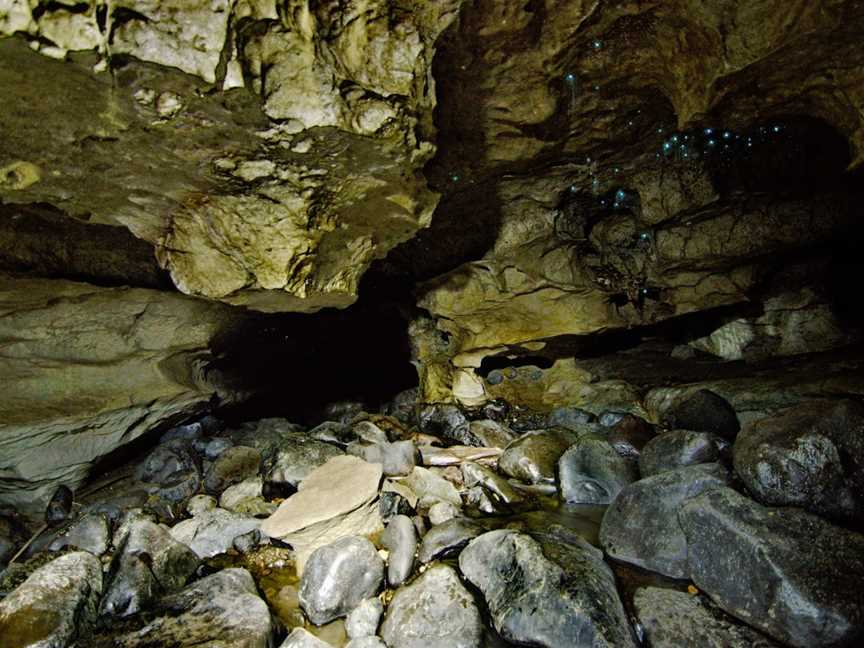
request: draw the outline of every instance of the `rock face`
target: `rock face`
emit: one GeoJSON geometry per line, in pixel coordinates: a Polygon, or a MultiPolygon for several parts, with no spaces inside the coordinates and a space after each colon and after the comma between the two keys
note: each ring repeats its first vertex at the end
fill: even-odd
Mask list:
{"type": "Polygon", "coordinates": [[[98,602],[102,591],[102,570],[98,559],[86,552],[65,554],[33,572],[25,582],[0,602],[0,635],[3,639],[3,645],[12,648],[24,648],[28,646],[66,646],[74,642],[77,637],[86,637],[90,626],[96,619],[98,602]]]}
{"type": "Polygon", "coordinates": [[[614,575],[603,561],[601,552],[577,538],[571,543],[554,543],[544,550],[538,542],[526,535],[506,530],[488,532],[473,540],[460,556],[459,563],[462,572],[482,593],[488,605],[495,627],[505,640],[519,644],[556,648],[583,646],[636,647],[622,604],[615,589],[614,575]]]}
{"type": "Polygon", "coordinates": [[[300,603],[312,623],[320,625],[346,615],[366,599],[375,595],[383,582],[384,564],[369,539],[354,536],[341,539],[315,550],[310,557],[302,576],[300,588],[300,603]]]}
{"type": "Polygon", "coordinates": [[[3,105],[29,107],[28,115],[15,122],[16,137],[3,143],[0,158],[9,161],[0,190],[3,201],[56,204],[95,223],[122,225],[154,246],[160,262],[183,292],[271,310],[313,310],[326,306],[345,306],[354,300],[359,279],[371,261],[428,224],[438,197],[427,189],[420,170],[434,152],[432,116],[436,96],[431,71],[436,39],[457,15],[459,1],[436,3],[418,11],[401,11],[395,2],[376,0],[361,11],[348,3],[323,6],[296,0],[283,7],[275,3],[219,2],[138,3],[131,15],[125,7],[110,7],[102,17],[94,6],[73,14],[65,5],[13,3],[10,18],[0,20],[0,35],[29,33],[39,39],[42,54],[59,58],[72,51],[72,63],[41,56],[16,37],[0,41],[6,66],[0,80],[3,105]]]}
{"type": "Polygon", "coordinates": [[[645,633],[646,638],[652,648],[778,648],[778,644],[748,627],[737,624],[709,609],[700,598],[687,593],[653,587],[638,589],[634,596],[634,608],[645,633]]]}
{"type": "Polygon", "coordinates": [[[678,517],[687,540],[689,576],[721,608],[784,643],[801,648],[853,644],[864,635],[864,605],[859,594],[864,571],[864,536],[835,527],[817,517],[792,508],[774,509],[763,507],[730,489],[724,488],[705,493],[685,503],[678,517]]]}
{"type": "Polygon", "coordinates": [[[216,334],[234,325],[239,318],[225,307],[154,290],[100,287],[67,281],[20,278],[0,274],[0,373],[9,380],[0,394],[0,410],[4,412],[0,430],[0,500],[33,516],[40,515],[58,482],[76,489],[95,460],[162,423],[196,412],[218,389],[221,398],[231,401],[232,391],[218,388],[213,373],[206,375],[209,343],[216,334]]]}
{"type": "Polygon", "coordinates": [[[815,513],[846,520],[861,519],[864,514],[864,407],[851,401],[837,403],[827,402],[811,402],[785,411],[776,416],[752,423],[743,430],[733,447],[735,470],[751,493],[761,502],[771,505],[803,507],[815,513]]]}
{"type": "Polygon", "coordinates": [[[480,648],[483,630],[480,615],[472,596],[462,584],[454,569],[446,565],[436,564],[426,571],[412,583],[397,590],[388,608],[381,630],[381,635],[389,648],[480,648]]]}
{"type": "Polygon", "coordinates": [[[679,515],[682,505],[692,498],[706,491],[724,487],[728,482],[728,476],[724,468],[718,464],[705,464],[676,469],[637,481],[624,488],[605,513],[601,527],[600,537],[603,548],[611,557],[675,578],[687,578],[689,574],[687,538],[679,522],[679,515]]]}

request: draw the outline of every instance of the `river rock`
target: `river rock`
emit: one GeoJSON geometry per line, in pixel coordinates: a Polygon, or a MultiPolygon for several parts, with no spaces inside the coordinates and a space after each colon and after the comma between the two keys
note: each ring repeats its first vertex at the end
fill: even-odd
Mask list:
{"type": "Polygon", "coordinates": [[[607,437],[608,441],[620,456],[629,458],[638,459],[644,447],[656,434],[653,426],[642,418],[631,414],[626,414],[608,430],[607,437]]]}
{"type": "Polygon", "coordinates": [[[592,413],[577,407],[568,406],[564,406],[553,409],[547,417],[547,427],[562,427],[577,432],[584,430],[586,426],[593,423],[596,418],[592,413]]]}
{"type": "Polygon", "coordinates": [[[864,519],[864,405],[851,401],[838,402],[810,402],[785,410],[778,414],[749,424],[739,433],[733,448],[735,470],[753,496],[762,503],[781,506],[798,506],[825,516],[847,521],[864,519]]]}
{"type": "Polygon", "coordinates": [[[306,561],[315,549],[343,537],[355,535],[370,535],[381,531],[383,527],[377,501],[378,489],[382,476],[382,466],[348,455],[341,455],[331,459],[310,473],[300,484],[296,493],[281,503],[280,508],[262,523],[261,529],[267,536],[288,542],[294,549],[298,573],[302,573],[306,561]]]}
{"type": "Polygon", "coordinates": [[[603,548],[612,558],[675,578],[689,577],[687,546],[687,539],[678,521],[680,508],[689,499],[709,490],[725,487],[729,479],[725,469],[720,464],[701,464],[669,471],[637,481],[624,488],[605,513],[601,524],[600,539],[603,548]]]}
{"type": "Polygon", "coordinates": [[[460,515],[462,510],[448,502],[438,502],[429,508],[428,514],[429,522],[434,526],[441,524],[460,515]]]}
{"type": "Polygon", "coordinates": [[[108,570],[105,587],[105,593],[100,606],[100,613],[115,616],[127,616],[142,611],[157,597],[180,590],[195,572],[199,563],[198,556],[188,547],[173,539],[164,528],[146,519],[135,519],[119,529],[115,543],[116,548],[108,570]]]}
{"type": "Polygon", "coordinates": [[[558,462],[562,454],[578,439],[577,433],[561,428],[550,428],[552,429],[527,432],[506,447],[498,462],[499,470],[511,477],[535,484],[543,482],[550,483],[555,482],[558,462]]]}
{"type": "Polygon", "coordinates": [[[496,629],[507,642],[546,648],[564,648],[584,646],[616,648],[635,648],[635,642],[622,605],[617,593],[613,573],[603,561],[602,553],[579,538],[571,537],[567,541],[542,545],[527,535],[508,530],[499,530],[486,533],[473,540],[461,553],[459,563],[462,573],[484,596],[496,629]]]}
{"type": "Polygon", "coordinates": [[[418,462],[419,454],[415,444],[411,441],[399,441],[392,443],[386,443],[381,446],[381,452],[384,474],[388,476],[402,476],[410,473],[418,462]]]}
{"type": "Polygon", "coordinates": [[[410,518],[404,515],[396,515],[389,522],[381,538],[382,546],[389,551],[387,570],[387,581],[390,586],[395,587],[402,584],[412,573],[415,553],[418,541],[416,528],[410,518]]]}
{"type": "Polygon", "coordinates": [[[323,641],[303,628],[297,627],[291,633],[280,646],[279,648],[333,648],[331,644],[323,641]]]}
{"type": "Polygon", "coordinates": [[[558,470],[561,498],[568,503],[587,504],[609,504],[617,497],[622,488],[638,479],[638,471],[634,461],[623,458],[606,439],[598,435],[584,435],[572,445],[559,459],[558,470]]]}
{"type": "Polygon", "coordinates": [[[159,484],[163,484],[175,481],[179,475],[184,475],[191,472],[198,472],[198,466],[190,445],[188,441],[181,439],[175,439],[161,443],[149,453],[143,462],[136,467],[134,474],[135,478],[142,482],[159,484]]]}
{"type": "Polygon", "coordinates": [[[516,505],[522,503],[527,499],[520,493],[504,478],[494,471],[476,463],[465,461],[461,466],[464,484],[470,488],[478,485],[493,494],[495,499],[499,504],[510,505],[516,505]]]}
{"type": "Polygon", "coordinates": [[[707,492],[686,502],[681,509],[679,519],[687,540],[690,579],[722,609],[780,641],[798,648],[816,648],[854,644],[864,636],[864,599],[861,595],[861,584],[864,580],[864,536],[836,527],[816,516],[794,508],[771,508],[763,506],[727,487],[707,492]]]}
{"type": "Polygon", "coordinates": [[[639,468],[642,476],[646,477],[685,466],[715,462],[719,457],[719,451],[715,436],[706,432],[698,432],[686,430],[674,430],[657,435],[645,445],[639,458],[639,468]]]}
{"type": "Polygon", "coordinates": [[[317,626],[346,615],[365,599],[375,595],[380,587],[383,579],[384,565],[371,542],[363,537],[354,536],[340,539],[333,543],[316,549],[310,556],[300,582],[300,603],[309,620],[317,626]]]}
{"type": "Polygon", "coordinates": [[[709,608],[702,597],[679,591],[654,587],[639,588],[634,595],[634,607],[648,644],[653,648],[781,648],[778,644],[753,629],[735,622],[718,610],[709,608]]]}
{"type": "Polygon", "coordinates": [[[448,502],[460,508],[462,501],[459,492],[452,483],[432,470],[417,466],[402,482],[406,486],[418,496],[417,506],[427,509],[438,502],[448,502]]]}
{"type": "Polygon", "coordinates": [[[171,537],[189,547],[201,558],[207,558],[227,552],[233,545],[234,539],[260,527],[262,522],[254,518],[238,514],[220,508],[216,508],[201,513],[172,527],[170,531],[171,537]]]}
{"type": "Polygon", "coordinates": [[[111,532],[108,516],[103,513],[90,513],[78,520],[64,533],[51,542],[49,546],[49,551],[57,551],[67,547],[73,547],[100,556],[108,550],[111,532]]]}
{"type": "Polygon", "coordinates": [[[364,600],[348,614],[345,622],[346,632],[351,639],[363,637],[375,636],[383,613],[383,605],[379,598],[369,598],[364,600]]]}
{"type": "Polygon", "coordinates": [[[448,404],[435,404],[423,406],[419,411],[419,427],[423,433],[437,437],[451,444],[474,446],[484,445],[479,439],[472,434],[469,421],[463,413],[456,405],[448,404]]]}
{"type": "Polygon", "coordinates": [[[34,571],[27,579],[0,602],[0,639],[4,648],[24,648],[29,647],[62,648],[74,643],[77,638],[86,638],[91,624],[95,621],[102,588],[102,571],[99,559],[86,552],[76,552],[63,555],[34,571]]]}
{"type": "Polygon", "coordinates": [[[229,487],[220,495],[219,506],[224,509],[240,514],[258,517],[271,515],[278,508],[277,504],[265,500],[262,495],[263,491],[263,480],[261,476],[254,476],[229,487]]]}
{"type": "Polygon", "coordinates": [[[517,438],[517,434],[504,425],[496,421],[489,419],[482,419],[484,420],[471,421],[469,425],[469,430],[472,436],[477,439],[479,446],[503,449],[517,438]]]}
{"type": "Polygon", "coordinates": [[[661,422],[668,428],[708,432],[729,440],[734,439],[741,428],[736,412],[726,399],[712,391],[701,389],[683,397],[666,410],[661,418],[661,422]]]}
{"type": "Polygon", "coordinates": [[[480,614],[472,596],[461,582],[454,569],[446,565],[438,564],[431,567],[409,585],[400,587],[396,592],[388,608],[381,630],[381,635],[389,648],[480,648],[483,629],[480,614]]]}
{"type": "Polygon", "coordinates": [[[234,446],[221,453],[208,469],[204,478],[204,488],[209,494],[217,495],[230,486],[258,475],[261,465],[261,454],[257,449],[246,446],[234,446]]]}
{"type": "Polygon", "coordinates": [[[149,648],[167,646],[186,648],[206,646],[214,648],[268,648],[272,643],[273,625],[267,605],[258,595],[254,580],[247,570],[239,568],[229,568],[196,581],[181,591],[161,599],[155,607],[156,618],[142,627],[112,639],[115,648],[149,648]]]}
{"type": "Polygon", "coordinates": [[[388,648],[386,644],[378,637],[357,637],[359,638],[353,639],[346,644],[345,648],[388,648]]]}
{"type": "Polygon", "coordinates": [[[422,563],[427,563],[437,559],[451,556],[459,552],[474,538],[483,533],[486,529],[479,524],[465,518],[454,518],[432,528],[424,536],[417,555],[418,560],[422,563]]]}

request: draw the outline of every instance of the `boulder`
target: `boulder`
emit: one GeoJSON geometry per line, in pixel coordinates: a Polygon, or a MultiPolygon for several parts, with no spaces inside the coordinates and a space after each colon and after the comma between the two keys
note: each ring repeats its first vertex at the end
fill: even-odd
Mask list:
{"type": "Polygon", "coordinates": [[[720,464],[701,464],[673,470],[637,481],[624,488],[604,514],[600,532],[601,546],[612,558],[675,578],[687,578],[690,574],[688,566],[687,539],[679,522],[679,512],[686,501],[709,490],[721,488],[728,484],[729,478],[725,469],[720,464]]]}
{"type": "Polygon", "coordinates": [[[861,596],[861,584],[864,580],[864,536],[834,526],[816,516],[794,508],[772,508],[763,506],[729,488],[708,491],[684,503],[678,516],[687,542],[689,577],[722,609],[781,642],[797,648],[814,648],[856,644],[864,635],[864,600],[861,596]]]}
{"type": "Polygon", "coordinates": [[[499,470],[511,477],[534,484],[543,482],[552,483],[556,479],[558,462],[561,456],[579,438],[576,433],[560,428],[528,432],[506,447],[498,462],[499,470]]]}
{"type": "Polygon", "coordinates": [[[346,631],[349,637],[353,639],[355,638],[375,636],[383,613],[383,605],[379,598],[370,598],[364,600],[348,614],[345,623],[346,631]]]}
{"type": "Polygon", "coordinates": [[[182,521],[170,529],[170,535],[177,541],[186,545],[201,558],[207,558],[227,552],[233,545],[234,539],[261,527],[261,521],[256,519],[219,508],[202,512],[187,520],[182,521]]]}
{"type": "Polygon", "coordinates": [[[381,635],[389,648],[480,648],[483,629],[480,614],[472,596],[462,583],[453,567],[437,564],[427,570],[409,585],[402,586],[396,591],[388,608],[381,629],[381,635]]]}
{"type": "Polygon", "coordinates": [[[419,414],[419,426],[421,431],[426,434],[438,437],[450,444],[473,446],[479,446],[484,445],[480,440],[472,434],[470,423],[459,407],[449,404],[434,404],[421,407],[419,414]]]}
{"type": "Polygon", "coordinates": [[[716,437],[710,433],[685,430],[673,430],[656,436],[645,445],[639,458],[639,469],[642,476],[646,477],[685,466],[715,462],[719,457],[719,449],[716,437]]]}
{"type": "Polygon", "coordinates": [[[562,454],[558,463],[558,478],[561,498],[566,502],[580,504],[609,504],[617,497],[622,488],[638,479],[638,470],[633,460],[629,460],[619,455],[615,448],[602,436],[591,434],[583,436],[562,454]]]}
{"type": "Polygon", "coordinates": [[[607,438],[609,442],[622,457],[637,459],[645,446],[656,434],[653,426],[642,418],[631,414],[626,414],[608,430],[607,438]]]}
{"type": "Polygon", "coordinates": [[[718,394],[706,389],[700,389],[682,397],[664,412],[661,421],[668,429],[681,429],[711,433],[729,440],[734,439],[741,427],[735,411],[728,401],[718,394]]]}
{"type": "Polygon", "coordinates": [[[476,463],[465,461],[461,466],[463,479],[465,486],[470,488],[478,485],[490,493],[497,503],[509,506],[518,505],[525,502],[526,498],[518,491],[504,478],[492,470],[476,463]]]}
{"type": "Polygon", "coordinates": [[[472,437],[477,439],[479,446],[497,448],[503,449],[517,438],[517,434],[504,425],[494,420],[488,419],[471,421],[469,425],[469,430],[472,437]]]}
{"type": "Polygon", "coordinates": [[[309,620],[316,625],[321,625],[348,614],[364,600],[377,594],[383,580],[384,565],[371,542],[366,538],[355,536],[340,539],[333,543],[316,549],[310,556],[303,573],[300,584],[300,603],[309,620]]]}
{"type": "Polygon", "coordinates": [[[483,526],[466,518],[455,518],[444,522],[430,529],[423,538],[417,557],[418,561],[422,563],[428,563],[434,560],[455,555],[465,547],[469,541],[481,534],[486,530],[483,526]]]}
{"type": "Polygon", "coordinates": [[[599,551],[580,539],[572,537],[566,542],[555,542],[543,546],[530,536],[507,530],[498,530],[486,533],[473,540],[461,553],[459,563],[461,572],[482,594],[488,606],[495,628],[507,642],[546,648],[561,648],[583,646],[618,648],[635,648],[636,644],[616,590],[614,576],[599,551]]]}
{"type": "Polygon", "coordinates": [[[774,416],[750,423],[739,434],[733,447],[734,467],[750,493],[762,503],[781,506],[797,506],[828,517],[848,521],[864,519],[864,405],[852,401],[830,402],[816,401],[787,409],[774,416]]]}
{"type": "Polygon", "coordinates": [[[0,602],[0,637],[4,648],[22,648],[38,646],[63,648],[72,644],[79,638],[87,638],[91,625],[95,622],[102,588],[102,571],[100,561],[88,552],[76,552],[63,555],[34,571],[27,579],[0,602]]]}
{"type": "Polygon", "coordinates": [[[180,590],[194,574],[199,564],[199,558],[190,548],[173,539],[164,528],[146,519],[134,519],[118,530],[114,543],[116,548],[107,573],[104,596],[99,609],[102,614],[114,616],[128,616],[144,610],[158,597],[180,590]]]}
{"type": "Polygon", "coordinates": [[[709,604],[700,596],[674,590],[655,587],[644,587],[636,590],[633,601],[636,615],[642,627],[645,639],[652,648],[781,648],[778,644],[753,629],[736,622],[709,604]]]}
{"type": "Polygon", "coordinates": [[[119,648],[151,648],[155,646],[173,646],[179,648],[206,646],[214,648],[267,648],[272,645],[274,626],[266,603],[259,597],[253,578],[247,570],[239,568],[229,568],[198,580],[181,591],[159,600],[149,618],[156,617],[141,627],[119,635],[112,632],[109,645],[119,648]]]}
{"type": "Polygon", "coordinates": [[[49,546],[49,551],[57,551],[69,547],[73,547],[100,556],[108,550],[110,538],[110,523],[108,517],[105,513],[89,513],[74,523],[61,535],[51,542],[49,546]]]}
{"type": "Polygon", "coordinates": [[[257,449],[245,446],[234,446],[221,453],[212,463],[205,474],[203,485],[205,490],[209,493],[215,495],[220,493],[231,486],[258,475],[261,464],[261,454],[257,449]]]}
{"type": "Polygon", "coordinates": [[[381,538],[382,546],[389,551],[387,570],[387,582],[392,588],[401,585],[412,573],[417,542],[417,531],[411,519],[404,515],[396,515],[389,522],[381,538]]]}
{"type": "Polygon", "coordinates": [[[458,507],[462,504],[461,496],[453,484],[432,470],[424,468],[418,466],[401,482],[413,491],[418,498],[417,506],[428,509],[437,502],[448,502],[458,507]]]}

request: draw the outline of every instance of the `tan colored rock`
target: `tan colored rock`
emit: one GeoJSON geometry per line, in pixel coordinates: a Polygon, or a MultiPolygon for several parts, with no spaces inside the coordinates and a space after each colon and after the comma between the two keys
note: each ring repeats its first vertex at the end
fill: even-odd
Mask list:
{"type": "Polygon", "coordinates": [[[0,392],[0,501],[37,516],[60,482],[74,489],[84,480],[93,462],[163,422],[189,415],[204,405],[216,391],[228,402],[236,396],[218,386],[216,374],[208,375],[209,343],[216,334],[240,322],[240,315],[221,305],[212,304],[175,294],[144,289],[104,288],[69,281],[20,278],[0,274],[0,373],[3,377],[3,388],[0,392]]]}

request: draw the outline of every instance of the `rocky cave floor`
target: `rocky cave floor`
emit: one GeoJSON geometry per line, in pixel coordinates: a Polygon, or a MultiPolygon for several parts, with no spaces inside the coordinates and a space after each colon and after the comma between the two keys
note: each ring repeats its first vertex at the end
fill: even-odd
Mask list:
{"type": "MultiPolygon", "coordinates": [[[[96,647],[228,646],[445,648],[517,646],[796,647],[860,645],[864,623],[864,534],[864,411],[860,391],[864,349],[857,347],[791,359],[750,363],[684,358],[662,345],[587,361],[601,381],[627,374],[643,398],[618,409],[561,407],[545,414],[495,401],[475,410],[418,403],[416,390],[407,390],[379,408],[348,401],[331,403],[320,420],[303,427],[283,417],[241,421],[219,410],[149,438],[102,462],[94,479],[76,494],[60,487],[46,510],[46,525],[35,532],[10,513],[0,518],[0,557],[7,565],[0,581],[0,644],[96,647]]],[[[499,370],[504,381],[540,370],[525,366],[499,370]]]]}

